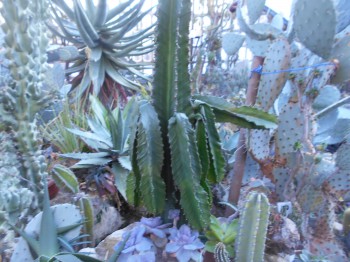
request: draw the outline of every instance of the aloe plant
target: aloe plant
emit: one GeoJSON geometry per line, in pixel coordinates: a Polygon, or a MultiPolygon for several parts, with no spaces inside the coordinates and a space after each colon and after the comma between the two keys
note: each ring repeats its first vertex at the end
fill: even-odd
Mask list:
{"type": "Polygon", "coordinates": [[[52,0],[53,6],[52,10],[53,18],[49,26],[52,32],[56,35],[78,47],[80,51],[80,55],[73,61],[73,65],[68,68],[66,72],[69,75],[73,73],[80,73],[72,80],[72,87],[71,91],[75,90],[78,98],[89,92],[99,96],[104,102],[108,102],[112,98],[116,98],[118,95],[117,90],[126,99],[125,88],[139,92],[141,86],[135,81],[129,80],[126,74],[139,76],[147,80],[149,79],[139,70],[147,64],[135,63],[129,58],[139,56],[147,53],[153,50],[152,36],[154,26],[153,24],[143,30],[133,33],[137,25],[153,8],[141,13],[144,0],[136,1],[130,0],[120,4],[109,10],[107,0],[99,0],[96,7],[92,1],[86,1],[86,8],[84,8],[79,0],[73,0],[74,6],[72,10],[65,1],[57,0],[52,0]]]}
{"type": "Polygon", "coordinates": [[[177,204],[181,206],[187,219],[192,226],[198,230],[207,227],[210,211],[211,193],[210,184],[220,181],[224,176],[225,163],[221,150],[219,135],[214,121],[229,122],[249,128],[272,128],[276,126],[274,116],[250,107],[236,108],[222,98],[199,96],[191,97],[190,82],[188,68],[188,38],[191,4],[191,0],[161,0],[158,6],[157,42],[155,71],[153,85],[152,102],[142,100],[139,104],[139,119],[131,133],[130,140],[131,160],[133,169],[128,178],[128,198],[136,205],[143,204],[151,213],[161,213],[177,204]]]}
{"type": "Polygon", "coordinates": [[[110,165],[115,180],[115,184],[120,193],[126,198],[126,179],[131,169],[131,165],[129,157],[129,149],[128,140],[130,133],[130,126],[135,122],[136,114],[136,106],[134,99],[131,99],[124,109],[115,108],[114,110],[110,110],[104,107],[100,101],[95,96],[90,96],[91,112],[91,116],[87,116],[87,124],[90,130],[83,130],[76,128],[66,128],[69,132],[79,137],[93,152],[87,153],[83,153],[79,152],[75,153],[65,153],[60,156],[80,160],[70,168],[86,168],[110,165]]]}

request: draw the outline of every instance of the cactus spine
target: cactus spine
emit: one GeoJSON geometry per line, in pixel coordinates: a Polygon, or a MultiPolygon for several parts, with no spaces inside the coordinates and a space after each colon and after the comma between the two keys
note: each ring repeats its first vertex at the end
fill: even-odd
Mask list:
{"type": "Polygon", "coordinates": [[[253,261],[256,262],[263,261],[264,255],[266,237],[268,225],[269,220],[270,208],[269,202],[267,197],[264,193],[252,191],[248,196],[239,221],[238,237],[236,241],[236,261],[239,262],[253,261]]]}
{"type": "Polygon", "coordinates": [[[14,135],[14,142],[18,151],[19,172],[21,177],[21,185],[29,189],[34,195],[31,206],[30,212],[34,213],[38,212],[40,208],[39,201],[42,197],[42,189],[41,180],[45,173],[46,167],[44,159],[40,152],[38,142],[37,131],[35,123],[35,115],[50,99],[42,93],[42,89],[43,81],[47,67],[46,62],[46,52],[48,41],[47,31],[43,20],[47,17],[48,4],[46,0],[38,0],[34,1],[24,0],[14,0],[12,1],[4,1],[1,13],[5,21],[2,27],[6,35],[5,39],[6,57],[11,61],[9,67],[11,75],[11,79],[6,88],[1,92],[0,99],[1,100],[0,109],[1,120],[14,135]]]}
{"type": "Polygon", "coordinates": [[[227,251],[224,243],[220,242],[217,244],[216,245],[214,251],[214,257],[216,262],[230,262],[230,260],[229,255],[227,251]]]}

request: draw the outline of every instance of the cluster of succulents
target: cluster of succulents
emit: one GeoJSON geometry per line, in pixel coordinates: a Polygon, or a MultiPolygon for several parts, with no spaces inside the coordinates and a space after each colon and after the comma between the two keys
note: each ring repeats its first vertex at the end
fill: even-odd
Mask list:
{"type": "Polygon", "coordinates": [[[166,224],[162,224],[162,220],[160,217],[148,218],[143,218],[137,223],[133,229],[124,233],[123,238],[115,247],[115,250],[120,251],[117,261],[156,261],[156,257],[160,255],[162,257],[173,257],[180,261],[186,262],[189,261],[199,261],[204,247],[204,244],[200,241],[198,232],[190,229],[190,227],[184,224],[179,229],[175,225],[178,218],[179,212],[177,212],[177,216],[175,216],[173,226],[171,227],[172,223],[166,224]]]}

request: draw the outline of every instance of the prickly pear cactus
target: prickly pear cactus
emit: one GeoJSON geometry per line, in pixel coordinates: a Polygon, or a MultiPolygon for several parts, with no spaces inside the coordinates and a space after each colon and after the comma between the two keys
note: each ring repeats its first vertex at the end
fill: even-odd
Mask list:
{"type": "Polygon", "coordinates": [[[308,49],[321,57],[326,59],[330,56],[332,48],[334,37],[336,30],[336,11],[332,0],[323,0],[322,2],[305,0],[297,0],[294,6],[294,14],[293,18],[294,24],[294,29],[298,38],[308,49]],[[327,19],[323,18],[327,17],[327,19]]]}
{"type": "Polygon", "coordinates": [[[268,111],[275,101],[279,95],[287,79],[288,73],[284,72],[276,73],[271,73],[278,71],[285,70],[289,68],[291,57],[290,47],[288,42],[284,39],[276,39],[270,46],[267,52],[263,66],[263,72],[268,74],[263,74],[260,81],[258,91],[257,99],[257,103],[263,110],[268,111]]]}
{"type": "MultiPolygon", "coordinates": [[[[272,37],[265,40],[257,40],[253,38],[249,37],[248,36],[246,40],[247,46],[252,52],[255,56],[260,56],[264,57],[267,55],[267,51],[269,47],[272,42],[272,37]]],[[[268,35],[282,37],[282,31],[281,31],[269,24],[258,23],[250,26],[251,30],[258,33],[260,35],[268,35]]]]}
{"type": "Polygon", "coordinates": [[[340,197],[341,196],[344,196],[350,192],[350,164],[349,160],[350,148],[350,144],[348,143],[344,143],[346,144],[341,145],[339,149],[337,150],[336,161],[336,165],[338,169],[333,175],[329,177],[328,182],[329,185],[332,191],[338,193],[340,197]]]}
{"type": "Polygon", "coordinates": [[[266,237],[269,220],[270,208],[269,202],[267,197],[264,193],[251,191],[247,197],[247,199],[242,211],[239,221],[238,237],[236,239],[236,262],[257,261],[263,261],[265,246],[266,237]]]}
{"type": "Polygon", "coordinates": [[[242,35],[234,33],[228,33],[222,36],[222,46],[227,55],[235,55],[241,47],[245,39],[246,38],[242,35]]]}
{"type": "Polygon", "coordinates": [[[276,139],[276,155],[283,155],[294,152],[298,150],[302,150],[304,147],[304,131],[305,133],[304,126],[304,115],[300,108],[299,103],[289,102],[281,111],[279,117],[279,125],[277,130],[276,139]]]}
{"type": "Polygon", "coordinates": [[[252,155],[256,160],[263,161],[267,159],[269,157],[270,153],[270,138],[271,138],[269,130],[251,130],[249,133],[249,139],[247,140],[248,144],[247,146],[249,149],[252,155]]]}
{"type": "Polygon", "coordinates": [[[335,75],[332,79],[332,83],[337,84],[343,83],[344,82],[349,81],[350,77],[349,75],[350,65],[350,44],[349,46],[350,40],[350,35],[343,37],[339,42],[337,42],[333,49],[331,54],[331,58],[334,59],[335,62],[339,62],[339,68],[337,68],[337,71],[335,75]]]}
{"type": "MultiPolygon", "coordinates": [[[[67,204],[63,204],[57,205],[51,207],[57,228],[61,228],[69,226],[78,223],[82,221],[82,217],[79,210],[75,205],[67,204]]],[[[21,237],[15,248],[12,256],[10,261],[34,261],[28,245],[26,241],[21,237]]],[[[40,212],[29,222],[24,231],[31,236],[39,236],[41,232],[40,231],[42,212],[40,212]]],[[[67,232],[62,235],[62,236],[67,242],[79,236],[82,226],[78,226],[67,232]]]]}

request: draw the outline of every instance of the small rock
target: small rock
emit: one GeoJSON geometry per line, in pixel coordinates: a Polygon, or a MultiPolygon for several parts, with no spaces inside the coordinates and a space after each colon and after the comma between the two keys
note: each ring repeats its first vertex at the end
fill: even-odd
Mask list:
{"type": "Polygon", "coordinates": [[[98,259],[98,254],[97,256],[95,248],[85,248],[81,249],[78,253],[82,253],[82,254],[90,256],[90,257],[98,259]]]}
{"type": "Polygon", "coordinates": [[[98,259],[107,259],[112,255],[114,251],[114,247],[118,242],[122,241],[122,237],[125,232],[130,231],[134,226],[135,228],[136,223],[133,223],[122,229],[118,230],[107,236],[104,240],[99,243],[95,249],[98,257],[98,259]]]}

